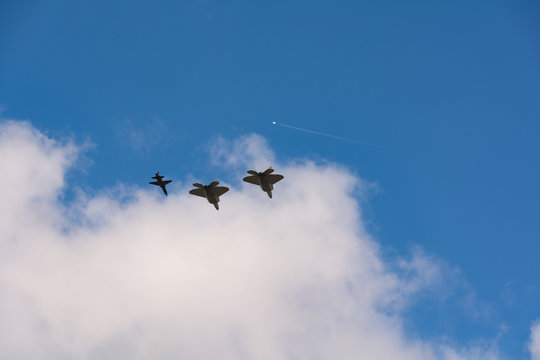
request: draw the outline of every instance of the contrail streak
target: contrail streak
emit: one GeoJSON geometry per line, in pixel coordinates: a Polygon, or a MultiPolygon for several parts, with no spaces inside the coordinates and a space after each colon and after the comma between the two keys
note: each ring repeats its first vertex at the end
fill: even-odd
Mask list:
{"type": "Polygon", "coordinates": [[[334,135],[302,128],[282,123],[273,122],[274,125],[277,125],[295,130],[322,136],[332,138],[339,140],[355,143],[365,145],[383,148],[382,146],[360,141],[355,139],[344,137],[334,135]]]}

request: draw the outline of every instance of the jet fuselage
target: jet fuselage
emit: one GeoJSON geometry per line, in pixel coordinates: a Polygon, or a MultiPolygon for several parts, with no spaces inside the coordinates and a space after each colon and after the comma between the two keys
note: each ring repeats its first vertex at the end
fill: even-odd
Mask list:
{"type": "Polygon", "coordinates": [[[164,176],[159,175],[159,171],[151,178],[157,180],[153,182],[150,182],[150,184],[158,186],[160,186],[163,191],[166,196],[167,194],[166,185],[171,182],[173,181],[171,180],[169,180],[163,181],[164,176]]]}
{"type": "Polygon", "coordinates": [[[243,181],[259,186],[263,191],[267,193],[270,198],[272,197],[273,184],[283,179],[283,176],[278,174],[272,174],[273,170],[270,166],[266,171],[262,172],[256,172],[255,170],[251,170],[247,171],[250,176],[244,177],[243,181]]]}
{"type": "Polygon", "coordinates": [[[216,193],[215,191],[215,187],[209,186],[204,186],[203,190],[204,189],[206,197],[209,203],[213,204],[217,204],[219,202],[219,198],[216,193]]]}

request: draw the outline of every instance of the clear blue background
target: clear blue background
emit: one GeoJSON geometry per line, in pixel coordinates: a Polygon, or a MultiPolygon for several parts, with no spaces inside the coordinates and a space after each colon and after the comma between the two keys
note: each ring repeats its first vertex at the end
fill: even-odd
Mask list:
{"type": "Polygon", "coordinates": [[[444,301],[422,299],[407,313],[407,326],[414,337],[435,338],[447,334],[464,344],[475,339],[497,337],[501,350],[512,359],[525,358],[530,323],[540,316],[540,1],[0,1],[0,104],[4,107],[3,118],[24,118],[53,137],[75,136],[80,142],[89,139],[97,145],[86,156],[94,162],[87,172],[70,174],[72,184],[98,190],[119,181],[144,186],[157,167],[169,178],[184,179],[190,173],[205,182],[221,176],[207,163],[205,144],[219,134],[229,137],[255,132],[267,137],[281,160],[306,156],[344,164],[369,181],[378,182],[381,190],[366,205],[372,234],[387,248],[406,255],[414,243],[459,268],[470,290],[456,290],[457,295],[444,301]],[[365,146],[270,125],[273,121],[356,139],[385,147],[365,146]],[[131,146],[127,134],[131,128],[147,135],[145,145],[131,146]],[[460,292],[476,293],[472,312],[460,297],[460,292]]]}

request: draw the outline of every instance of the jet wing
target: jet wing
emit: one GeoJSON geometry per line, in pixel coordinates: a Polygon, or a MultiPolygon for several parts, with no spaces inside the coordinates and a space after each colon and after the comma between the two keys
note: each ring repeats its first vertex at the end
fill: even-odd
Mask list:
{"type": "Polygon", "coordinates": [[[247,182],[252,184],[259,185],[259,183],[258,176],[254,175],[250,176],[248,176],[243,178],[243,181],[247,182]]]}
{"type": "Polygon", "coordinates": [[[160,183],[156,182],[149,182],[149,184],[160,186],[160,183]]]}
{"type": "Polygon", "coordinates": [[[162,182],[165,186],[167,184],[173,181],[171,180],[166,180],[162,182]]]}
{"type": "Polygon", "coordinates": [[[197,188],[198,189],[193,189],[189,191],[190,194],[202,197],[206,197],[205,191],[203,189],[197,188]]]}
{"type": "Polygon", "coordinates": [[[216,186],[215,188],[215,192],[218,197],[222,195],[228,191],[229,189],[230,188],[220,186],[216,186]]]}
{"type": "Polygon", "coordinates": [[[284,177],[282,175],[276,174],[269,174],[271,175],[266,175],[265,177],[269,183],[274,184],[283,179],[284,177]]]}

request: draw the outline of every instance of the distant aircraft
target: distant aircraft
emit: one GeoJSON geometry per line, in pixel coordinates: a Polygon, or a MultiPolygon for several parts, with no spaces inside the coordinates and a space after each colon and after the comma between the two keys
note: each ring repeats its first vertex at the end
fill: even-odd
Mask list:
{"type": "Polygon", "coordinates": [[[258,172],[254,170],[248,170],[247,173],[252,175],[243,178],[243,181],[260,186],[263,191],[267,192],[268,196],[272,198],[273,185],[284,178],[282,175],[276,174],[271,174],[274,170],[270,167],[263,172],[258,172]]]}
{"type": "Polygon", "coordinates": [[[156,179],[158,181],[150,182],[148,183],[154,185],[161,187],[165,195],[168,196],[166,188],[166,185],[171,182],[173,181],[171,180],[162,181],[163,177],[164,176],[159,175],[159,169],[153,178],[152,176],[152,179],[156,179]]]}
{"type": "Polygon", "coordinates": [[[194,183],[193,186],[198,187],[189,191],[190,194],[206,198],[209,203],[213,204],[217,211],[219,208],[218,204],[220,196],[227,192],[229,188],[222,186],[216,186],[220,183],[215,179],[213,182],[207,185],[203,185],[199,183],[194,183]]]}

